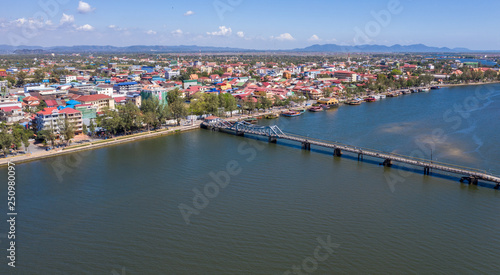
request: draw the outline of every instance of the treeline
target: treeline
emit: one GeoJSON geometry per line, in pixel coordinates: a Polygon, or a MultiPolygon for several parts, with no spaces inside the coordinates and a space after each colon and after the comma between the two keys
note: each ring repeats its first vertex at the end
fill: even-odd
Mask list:
{"type": "Polygon", "coordinates": [[[33,131],[25,129],[22,125],[16,123],[10,127],[3,122],[0,125],[0,146],[5,158],[9,154],[10,150],[20,150],[24,146],[25,152],[29,146],[29,140],[33,135],[33,131]]]}

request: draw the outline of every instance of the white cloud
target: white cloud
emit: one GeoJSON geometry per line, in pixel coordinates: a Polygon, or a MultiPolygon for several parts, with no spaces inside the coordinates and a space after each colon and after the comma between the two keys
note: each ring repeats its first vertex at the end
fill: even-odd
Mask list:
{"type": "Polygon", "coordinates": [[[149,35],[153,35],[157,34],[157,32],[152,30],[148,30],[146,33],[149,35]]]}
{"type": "Polygon", "coordinates": [[[79,1],[78,10],[78,12],[83,13],[81,14],[89,13],[95,10],[95,8],[92,8],[88,3],[81,1],[79,1]]]}
{"type": "Polygon", "coordinates": [[[190,10],[188,11],[185,13],[184,12],[184,16],[189,16],[194,14],[194,12],[190,10]]]}
{"type": "Polygon", "coordinates": [[[219,31],[213,32],[207,32],[208,35],[221,36],[227,36],[231,35],[232,31],[231,28],[227,28],[226,26],[219,26],[219,31]]]}
{"type": "Polygon", "coordinates": [[[237,34],[238,37],[243,38],[245,36],[243,31],[238,31],[237,34]]]}
{"type": "Polygon", "coordinates": [[[68,15],[64,13],[63,13],[61,18],[60,20],[60,24],[62,25],[68,23],[72,23],[76,20],[75,19],[73,15],[68,15]]]}
{"type": "Polygon", "coordinates": [[[175,35],[179,36],[183,34],[183,31],[181,29],[177,29],[177,30],[170,32],[174,35],[175,35]]]}
{"type": "Polygon", "coordinates": [[[47,26],[51,26],[53,24],[51,20],[45,21],[37,19],[27,18],[29,19],[23,18],[19,18],[15,20],[10,22],[11,27],[12,26],[19,27],[26,27],[30,29],[39,29],[43,28],[47,26]]]}
{"type": "Polygon", "coordinates": [[[320,39],[317,35],[313,35],[307,40],[310,41],[319,41],[320,39]]]}
{"type": "Polygon", "coordinates": [[[282,33],[284,34],[281,34],[277,37],[272,37],[270,38],[278,40],[283,41],[290,41],[295,40],[291,34],[287,33],[282,33]]]}
{"type": "Polygon", "coordinates": [[[86,24],[82,26],[76,28],[76,30],[83,31],[93,31],[95,28],[92,26],[88,24],[86,24]]]}

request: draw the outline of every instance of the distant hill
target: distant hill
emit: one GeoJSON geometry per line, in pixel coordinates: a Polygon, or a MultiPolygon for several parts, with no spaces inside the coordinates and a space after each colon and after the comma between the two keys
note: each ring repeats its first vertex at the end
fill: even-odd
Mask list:
{"type": "MultiPolygon", "coordinates": [[[[313,53],[340,52],[339,53],[347,52],[356,53],[458,53],[481,52],[463,48],[432,47],[421,44],[407,45],[400,45],[398,44],[390,46],[380,45],[368,45],[346,46],[331,44],[317,45],[289,50],[258,50],[224,47],[203,46],[191,45],[165,46],[154,46],[138,45],[123,47],[90,45],[68,46],[45,47],[33,46],[20,46],[0,45],[0,54],[8,54],[61,53],[145,53],[149,52],[168,53],[178,53],[215,52],[290,52],[313,53]]],[[[492,51],[481,51],[484,52],[494,52],[492,51]]]]}
{"type": "Polygon", "coordinates": [[[471,50],[464,48],[456,48],[452,49],[445,47],[432,47],[421,44],[407,45],[405,46],[397,44],[392,46],[378,45],[367,45],[347,46],[343,46],[334,44],[330,44],[320,45],[316,44],[305,48],[300,49],[296,49],[293,51],[302,52],[351,52],[392,53],[408,53],[413,52],[424,53],[433,52],[444,53],[467,52],[472,52],[471,50]]]}
{"type": "Polygon", "coordinates": [[[255,50],[225,47],[200,46],[192,45],[166,46],[151,46],[139,45],[123,47],[109,46],[86,45],[74,46],[39,47],[35,46],[18,46],[0,45],[0,53],[22,53],[32,51],[42,51],[54,53],[91,53],[95,52],[106,53],[133,53],[150,52],[173,53],[192,53],[201,51],[204,52],[247,52],[255,50]]]}

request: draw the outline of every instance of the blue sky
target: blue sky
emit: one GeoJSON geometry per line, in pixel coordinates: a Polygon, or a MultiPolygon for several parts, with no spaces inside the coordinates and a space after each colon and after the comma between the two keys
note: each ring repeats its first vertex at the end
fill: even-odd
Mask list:
{"type": "Polygon", "coordinates": [[[465,47],[476,50],[500,50],[500,1],[424,0],[396,0],[322,1],[318,0],[300,1],[225,0],[189,1],[146,0],[140,1],[116,0],[75,0],[24,0],[22,5],[15,1],[2,1],[0,13],[0,44],[53,46],[58,45],[112,45],[117,46],[140,45],[185,45],[224,46],[254,49],[290,49],[312,45],[332,43],[346,45],[362,44],[403,45],[422,43],[431,46],[465,47]]]}

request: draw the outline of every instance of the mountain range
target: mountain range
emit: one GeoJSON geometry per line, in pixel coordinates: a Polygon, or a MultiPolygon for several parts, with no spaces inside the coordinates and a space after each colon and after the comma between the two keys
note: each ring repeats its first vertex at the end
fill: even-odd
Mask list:
{"type": "Polygon", "coordinates": [[[492,51],[475,51],[465,48],[430,47],[423,44],[405,45],[396,44],[391,46],[379,45],[368,45],[346,46],[331,44],[320,45],[316,44],[308,47],[288,50],[258,50],[237,48],[189,45],[169,46],[151,46],[139,45],[122,47],[89,45],[71,46],[40,47],[38,46],[20,46],[0,45],[0,54],[27,54],[56,53],[145,53],[149,52],[168,53],[184,53],[209,52],[213,53],[220,52],[262,52],[319,53],[414,53],[453,53],[494,52],[492,51]]]}

